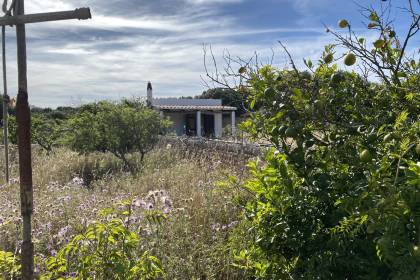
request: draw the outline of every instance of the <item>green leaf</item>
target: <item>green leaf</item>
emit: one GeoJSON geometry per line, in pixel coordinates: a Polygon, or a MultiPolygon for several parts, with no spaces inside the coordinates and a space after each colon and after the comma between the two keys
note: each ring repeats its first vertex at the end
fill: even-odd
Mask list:
{"type": "Polygon", "coordinates": [[[374,22],[378,22],[379,20],[379,18],[376,12],[374,11],[373,10],[369,16],[369,19],[374,22]]]}

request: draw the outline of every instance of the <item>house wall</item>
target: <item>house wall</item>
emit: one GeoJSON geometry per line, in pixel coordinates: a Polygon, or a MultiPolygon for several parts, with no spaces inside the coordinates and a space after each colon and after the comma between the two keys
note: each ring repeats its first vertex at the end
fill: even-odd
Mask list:
{"type": "MultiPolygon", "coordinates": [[[[204,118],[203,115],[214,115],[214,136],[217,138],[221,138],[223,135],[223,128],[226,126],[231,125],[231,113],[225,114],[220,113],[222,112],[214,112],[203,111],[201,114],[201,122],[203,127],[204,118]]],[[[186,124],[186,117],[187,113],[183,112],[164,112],[162,117],[168,117],[173,123],[171,132],[175,133],[178,136],[183,136],[185,133],[184,129],[186,124]]],[[[197,115],[197,111],[193,112],[189,112],[189,114],[197,115]]],[[[161,113],[162,116],[162,110],[161,113]]]]}
{"type": "Polygon", "coordinates": [[[165,117],[169,117],[170,119],[173,123],[172,128],[172,132],[174,132],[177,136],[181,136],[184,135],[185,116],[185,113],[178,112],[176,113],[166,113],[165,111],[164,115],[165,117]]]}

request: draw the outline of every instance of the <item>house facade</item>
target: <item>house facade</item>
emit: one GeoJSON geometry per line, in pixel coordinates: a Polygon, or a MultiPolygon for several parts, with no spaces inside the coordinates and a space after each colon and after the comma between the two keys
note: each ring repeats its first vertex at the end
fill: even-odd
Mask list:
{"type": "Polygon", "coordinates": [[[236,120],[236,107],[224,106],[222,104],[222,100],[218,99],[189,99],[167,98],[153,98],[153,89],[150,81],[147,86],[147,103],[154,109],[160,112],[161,117],[168,117],[173,123],[172,132],[179,136],[191,136],[213,138],[221,138],[223,135],[223,119],[227,117],[230,119],[230,131],[234,136],[235,132],[236,120]]]}

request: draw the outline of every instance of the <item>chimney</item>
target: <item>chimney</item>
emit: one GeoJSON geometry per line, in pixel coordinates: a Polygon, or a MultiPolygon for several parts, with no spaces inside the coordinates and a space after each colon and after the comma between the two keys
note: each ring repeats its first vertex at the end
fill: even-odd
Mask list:
{"type": "Polygon", "coordinates": [[[147,105],[151,107],[152,106],[153,96],[152,91],[153,93],[152,85],[150,81],[149,81],[147,85],[147,105]]]}

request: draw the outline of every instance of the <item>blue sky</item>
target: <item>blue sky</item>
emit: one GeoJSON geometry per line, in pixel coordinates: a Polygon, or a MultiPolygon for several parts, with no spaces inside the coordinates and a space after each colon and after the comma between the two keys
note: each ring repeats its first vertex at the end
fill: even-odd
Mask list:
{"type": "MultiPolygon", "coordinates": [[[[26,0],[26,13],[68,10],[84,6],[91,6],[93,19],[89,21],[73,21],[27,25],[28,47],[28,70],[30,103],[39,106],[79,105],[86,102],[135,96],[145,96],[146,82],[150,80],[154,86],[154,95],[158,97],[197,95],[206,89],[200,77],[205,74],[203,64],[203,44],[211,44],[215,55],[221,64],[224,50],[229,50],[231,55],[246,58],[257,52],[262,60],[270,61],[273,51],[275,55],[274,64],[280,67],[288,67],[286,57],[277,44],[282,39],[300,66],[303,58],[318,58],[325,44],[332,42],[333,38],[324,32],[323,23],[335,28],[337,21],[341,18],[348,18],[354,27],[364,33],[361,23],[364,19],[359,15],[357,5],[352,0],[85,0],[26,0]]],[[[8,70],[10,95],[16,95],[16,72],[14,30],[8,27],[8,70]]],[[[397,8],[391,16],[398,28],[402,28],[407,15],[397,8]]],[[[380,5],[380,0],[358,0],[365,5],[380,5]]],[[[403,6],[406,0],[395,0],[391,3],[396,7],[403,6]]],[[[413,44],[420,45],[416,37],[413,44]]]]}

